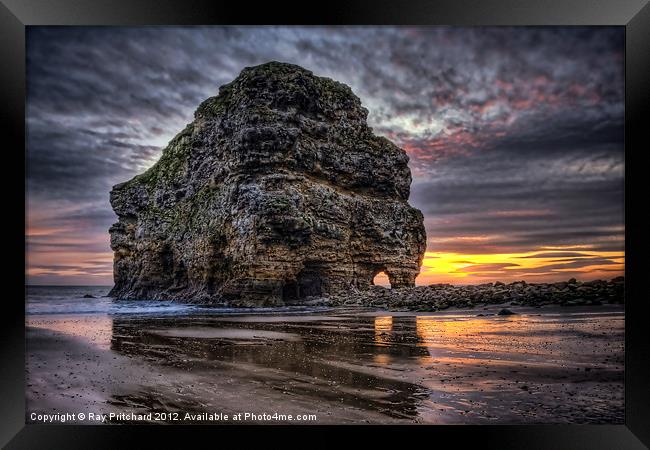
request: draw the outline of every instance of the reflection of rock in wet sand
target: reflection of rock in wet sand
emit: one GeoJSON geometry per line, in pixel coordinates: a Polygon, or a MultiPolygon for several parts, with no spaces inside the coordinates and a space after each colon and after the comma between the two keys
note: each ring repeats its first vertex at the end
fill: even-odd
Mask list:
{"type": "Polygon", "coordinates": [[[257,330],[230,328],[191,327],[190,327],[176,329],[148,330],[149,333],[162,335],[163,336],[185,338],[210,339],[226,339],[231,340],[235,343],[242,342],[253,342],[261,340],[278,341],[293,341],[301,339],[298,335],[294,334],[263,330],[257,330]]]}
{"type": "Polygon", "coordinates": [[[393,422],[452,423],[622,423],[623,413],[623,315],[621,307],[600,308],[598,312],[576,309],[572,312],[520,308],[516,316],[490,316],[476,317],[476,313],[456,312],[428,314],[345,311],[329,311],[325,314],[265,314],[156,317],[113,316],[110,347],[94,344],[90,326],[78,326],[72,334],[69,323],[57,323],[57,317],[33,324],[53,331],[31,328],[28,337],[28,408],[44,411],[93,406],[116,411],[259,412],[277,411],[288,413],[318,414],[318,423],[389,423],[393,422]]]}
{"type": "Polygon", "coordinates": [[[315,317],[313,322],[294,321],[282,322],[271,321],[259,323],[243,322],[236,319],[232,322],[225,322],[223,317],[214,322],[207,319],[196,327],[196,319],[184,324],[182,319],[157,320],[155,329],[147,328],[146,321],[115,319],[113,349],[131,356],[137,355],[166,366],[172,366],[189,371],[210,371],[210,373],[241,377],[243,383],[259,383],[292,396],[306,397],[312,401],[337,402],[343,405],[376,411],[397,418],[413,418],[417,415],[416,404],[422,390],[415,384],[353,369],[350,364],[355,365],[375,357],[421,353],[422,349],[393,346],[379,349],[374,341],[375,331],[370,317],[347,325],[349,318],[321,323],[315,317]]]}

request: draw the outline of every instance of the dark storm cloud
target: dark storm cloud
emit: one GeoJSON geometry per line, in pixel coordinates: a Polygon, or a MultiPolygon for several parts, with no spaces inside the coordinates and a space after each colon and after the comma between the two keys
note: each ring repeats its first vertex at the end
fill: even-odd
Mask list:
{"type": "MultiPolygon", "coordinates": [[[[114,220],[107,197],[111,187],[150,167],[168,141],[187,124],[201,100],[216,94],[219,86],[233,79],[244,67],[274,60],[295,63],[350,85],[370,111],[369,121],[373,128],[407,150],[414,176],[411,201],[425,213],[430,251],[485,252],[534,250],[542,246],[585,244],[602,249],[622,248],[623,142],[623,29],[599,27],[531,28],[369,27],[163,27],[117,28],[31,27],[27,35],[27,103],[28,213],[31,227],[59,229],[92,237],[104,236],[103,247],[109,252],[107,229],[114,220]],[[459,237],[482,238],[479,242],[453,238],[459,237]]],[[[52,237],[42,237],[31,245],[45,245],[52,237]]]]}
{"type": "Polygon", "coordinates": [[[612,243],[616,239],[616,250],[621,251],[623,246],[623,156],[613,151],[577,147],[575,151],[557,155],[540,154],[525,156],[514,151],[509,153],[505,150],[488,150],[468,156],[456,156],[448,158],[429,176],[415,181],[412,190],[412,201],[423,210],[428,224],[427,229],[431,250],[452,251],[454,246],[463,244],[457,241],[435,242],[441,238],[460,236],[489,236],[488,240],[470,244],[486,252],[505,252],[528,251],[539,246],[612,243]]]}

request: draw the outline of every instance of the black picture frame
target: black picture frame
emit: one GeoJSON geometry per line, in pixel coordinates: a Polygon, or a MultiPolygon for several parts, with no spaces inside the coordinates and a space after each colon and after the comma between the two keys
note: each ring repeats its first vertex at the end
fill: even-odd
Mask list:
{"type": "MultiPolygon", "coordinates": [[[[25,120],[25,29],[31,25],[88,25],[297,24],[384,25],[614,25],[626,27],[625,159],[626,294],[625,309],[625,425],[579,425],[431,426],[407,427],[410,439],[432,439],[432,445],[453,441],[454,446],[472,444],[503,449],[518,448],[625,449],[644,448],[650,444],[649,408],[650,402],[650,375],[646,365],[650,352],[650,341],[645,333],[647,306],[643,286],[645,275],[643,264],[647,232],[636,218],[644,209],[642,176],[645,142],[650,93],[650,4],[645,0],[532,0],[354,1],[334,0],[317,4],[285,5],[274,3],[154,0],[0,0],[0,43],[2,59],[0,86],[5,168],[2,178],[7,185],[3,191],[15,211],[8,212],[3,227],[9,234],[2,243],[11,256],[5,260],[4,281],[11,288],[3,302],[2,348],[0,412],[0,444],[9,448],[130,448],[136,439],[153,447],[156,442],[187,444],[187,432],[195,439],[202,434],[212,434],[215,443],[225,442],[225,434],[242,446],[257,436],[274,436],[278,430],[293,436],[296,428],[250,426],[254,432],[244,433],[237,427],[174,426],[170,427],[41,425],[25,425],[24,306],[17,298],[24,295],[25,268],[18,263],[25,255],[24,242],[18,236],[24,231],[25,197],[18,188],[25,180],[25,120]]],[[[331,427],[299,427],[321,443],[337,440],[331,427]]],[[[379,440],[405,428],[366,426],[360,428],[379,440]]]]}

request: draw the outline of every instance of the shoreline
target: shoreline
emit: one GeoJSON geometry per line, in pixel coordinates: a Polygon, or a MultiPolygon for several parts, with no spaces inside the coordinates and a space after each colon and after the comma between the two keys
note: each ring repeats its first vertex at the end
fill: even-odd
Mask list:
{"type": "MultiPolygon", "coordinates": [[[[327,295],[308,296],[291,300],[273,300],[261,305],[257,302],[248,300],[228,301],[221,299],[208,299],[200,296],[187,298],[170,295],[164,292],[154,293],[148,300],[112,297],[108,294],[98,297],[86,293],[79,298],[92,299],[109,299],[117,304],[129,302],[169,303],[206,308],[227,308],[256,311],[263,311],[267,309],[291,307],[367,307],[391,310],[405,310],[421,312],[432,312],[441,311],[451,308],[469,309],[490,305],[543,307],[556,305],[566,307],[612,305],[624,305],[624,290],[625,278],[621,276],[606,280],[579,281],[574,278],[566,281],[546,283],[528,283],[524,280],[512,282],[507,284],[499,281],[479,284],[433,284],[410,287],[394,288],[374,284],[367,289],[352,288],[344,292],[327,295]]],[[[108,290],[112,286],[100,286],[108,290]]],[[[97,286],[85,286],[90,289],[97,286]]]]}
{"type": "MultiPolygon", "coordinates": [[[[524,280],[512,282],[507,284],[499,281],[492,283],[458,285],[446,284],[434,284],[410,287],[393,288],[377,285],[372,285],[366,289],[351,288],[345,292],[307,296],[295,299],[285,299],[271,295],[261,306],[259,300],[245,298],[232,300],[225,300],[216,293],[213,299],[202,294],[182,296],[164,291],[152,291],[149,296],[155,300],[166,301],[210,307],[253,308],[260,307],[304,306],[365,306],[385,308],[404,308],[415,311],[438,311],[453,307],[473,308],[478,304],[499,304],[509,302],[514,306],[542,306],[549,305],[576,306],[610,304],[624,304],[624,277],[620,276],[607,280],[579,281],[573,278],[567,281],[544,283],[528,283],[524,280]]],[[[119,300],[137,301],[137,298],[127,297],[119,300]]]]}
{"type": "Polygon", "coordinates": [[[362,307],[340,307],[316,311],[260,313],[256,311],[162,316],[148,315],[51,315],[27,317],[27,413],[85,412],[192,412],[317,414],[317,423],[620,423],[623,416],[623,338],[624,311],[621,305],[561,307],[512,307],[516,315],[498,316],[499,304],[472,309],[449,309],[438,312],[394,311],[362,307]]]}
{"type": "MultiPolygon", "coordinates": [[[[49,415],[84,412],[86,420],[74,420],[75,424],[96,425],[99,421],[88,418],[90,411],[96,415],[109,414],[188,413],[196,416],[205,413],[227,414],[231,417],[238,412],[247,412],[262,416],[281,409],[283,414],[317,414],[318,424],[395,423],[395,419],[376,412],[348,409],[328,400],[316,406],[309,398],[287,403],[287,393],[246,382],[247,367],[237,373],[229,370],[229,379],[216,378],[209,373],[196,374],[164,364],[153,364],[146,358],[139,358],[100,348],[86,339],[35,327],[27,326],[28,360],[26,371],[26,423],[44,423],[31,418],[35,415],[49,415]],[[242,398],[249,401],[242,407],[242,398]]],[[[149,423],[177,423],[173,420],[141,421],[119,421],[121,420],[99,422],[104,424],[149,423]]],[[[192,424],[211,424],[213,420],[192,420],[192,424]]],[[[237,424],[232,420],[224,420],[223,424],[237,424]]],[[[273,423],[296,424],[287,420],[273,423]]],[[[252,420],[245,423],[269,423],[252,420]]]]}

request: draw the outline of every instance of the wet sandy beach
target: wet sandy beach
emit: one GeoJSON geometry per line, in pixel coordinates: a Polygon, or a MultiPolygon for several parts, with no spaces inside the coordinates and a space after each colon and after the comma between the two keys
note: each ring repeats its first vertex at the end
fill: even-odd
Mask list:
{"type": "Polygon", "coordinates": [[[365,308],[255,314],[199,314],[166,316],[110,315],[104,314],[27,316],[27,422],[31,413],[179,412],[170,423],[220,423],[195,418],[190,421],[177,420],[187,413],[222,413],[232,419],[233,413],[316,415],[316,421],[264,420],[260,423],[357,424],[361,423],[488,424],[536,423],[623,423],[624,307],[605,305],[596,307],[574,307],[512,308],[516,315],[498,316],[499,306],[432,313],[375,311],[365,308]]]}

